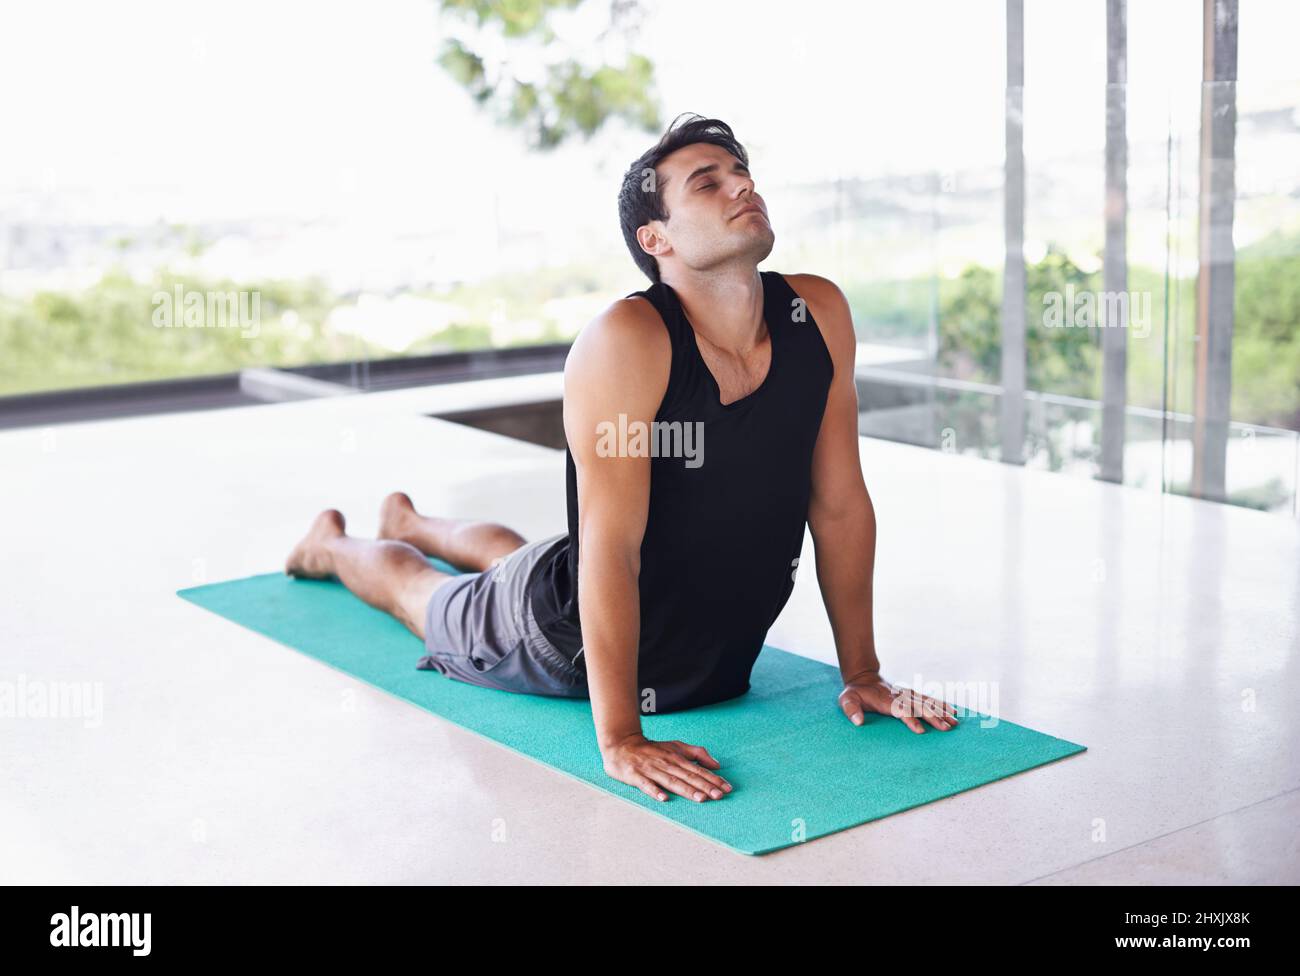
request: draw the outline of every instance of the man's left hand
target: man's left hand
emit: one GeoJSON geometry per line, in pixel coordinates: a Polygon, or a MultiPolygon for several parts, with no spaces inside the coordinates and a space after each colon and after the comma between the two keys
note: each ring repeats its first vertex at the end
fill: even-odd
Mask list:
{"type": "Polygon", "coordinates": [[[863,724],[865,711],[897,717],[916,733],[925,732],[922,720],[942,731],[950,730],[958,724],[953,707],[944,702],[918,693],[909,688],[893,686],[878,675],[866,675],[847,682],[839,697],[839,703],[845,715],[856,725],[863,724]]]}

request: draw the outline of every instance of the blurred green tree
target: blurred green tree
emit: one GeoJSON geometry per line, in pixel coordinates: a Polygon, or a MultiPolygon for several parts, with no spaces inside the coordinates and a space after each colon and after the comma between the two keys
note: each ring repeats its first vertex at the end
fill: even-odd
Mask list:
{"type": "MultiPolygon", "coordinates": [[[[1100,284],[1098,275],[1083,272],[1062,250],[1052,244],[1040,261],[1027,263],[1026,385],[1030,389],[1089,398],[1100,396],[1099,361],[1099,330],[1084,328],[1043,328],[1046,295],[1065,294],[1068,285],[1077,293],[1095,289],[1100,284]]],[[[1001,276],[987,267],[971,265],[956,279],[941,282],[939,365],[945,375],[997,385],[1000,381],[1001,355],[1001,276]]]]}
{"type": "Polygon", "coordinates": [[[597,39],[624,48],[623,64],[591,63],[559,36],[549,20],[556,15],[575,10],[588,0],[437,0],[447,34],[435,60],[500,124],[522,130],[531,149],[546,151],[577,135],[590,139],[611,117],[621,118],[631,126],[650,132],[662,128],[657,99],[653,93],[654,70],[650,60],[630,48],[642,13],[638,0],[609,0],[608,24],[597,39]]]}

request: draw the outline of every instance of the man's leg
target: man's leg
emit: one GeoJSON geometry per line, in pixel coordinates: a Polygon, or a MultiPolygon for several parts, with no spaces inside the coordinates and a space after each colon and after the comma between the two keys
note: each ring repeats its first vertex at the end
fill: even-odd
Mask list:
{"type": "Polygon", "coordinates": [[[416,512],[410,499],[405,493],[397,492],[386,497],[381,508],[379,538],[408,543],[425,554],[439,558],[467,571],[484,571],[494,562],[524,545],[527,541],[512,529],[493,522],[425,516],[416,512]]]}
{"type": "Polygon", "coordinates": [[[367,603],[394,616],[419,637],[425,638],[425,611],[433,591],[452,577],[433,568],[416,548],[402,541],[356,539],[346,535],[344,517],[333,509],[319,513],[306,536],[291,551],[284,570],[290,575],[311,578],[337,577],[353,593],[367,603]]]}

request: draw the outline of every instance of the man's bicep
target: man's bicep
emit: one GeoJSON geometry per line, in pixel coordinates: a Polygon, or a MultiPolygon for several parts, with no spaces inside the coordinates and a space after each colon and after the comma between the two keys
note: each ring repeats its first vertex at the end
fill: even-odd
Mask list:
{"type": "Polygon", "coordinates": [[[834,372],[813,457],[810,521],[819,518],[834,518],[846,514],[866,499],[859,449],[859,418],[855,371],[856,337],[847,300],[834,284],[823,279],[824,284],[818,291],[817,303],[822,307],[814,312],[834,364],[834,372]]]}
{"type": "Polygon", "coordinates": [[[649,510],[650,458],[632,455],[629,448],[650,442],[648,438],[634,438],[638,425],[653,423],[666,383],[667,364],[652,332],[648,334],[627,320],[598,322],[575,348],[565,370],[564,425],[577,476],[580,533],[594,527],[603,541],[639,551],[649,510]]]}
{"type": "Polygon", "coordinates": [[[858,417],[855,391],[847,392],[833,387],[828,396],[827,404],[813,456],[812,491],[810,506],[810,521],[820,517],[834,518],[842,515],[861,502],[865,493],[859,450],[858,417]]]}

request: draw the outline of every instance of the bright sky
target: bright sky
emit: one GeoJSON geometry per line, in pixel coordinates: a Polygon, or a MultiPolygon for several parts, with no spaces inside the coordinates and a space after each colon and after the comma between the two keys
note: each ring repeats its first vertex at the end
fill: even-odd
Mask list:
{"type": "MultiPolygon", "coordinates": [[[[524,154],[517,134],[495,127],[432,61],[439,35],[437,6],[430,0],[377,0],[322,3],[232,0],[51,1],[7,6],[0,15],[0,90],[5,93],[5,149],[0,159],[0,208],[37,188],[75,205],[83,219],[202,220],[270,215],[364,218],[397,231],[457,223],[480,214],[495,190],[521,221],[555,220],[558,206],[590,208],[610,223],[618,174],[654,137],[609,129],[592,142],[543,157],[524,154]]],[[[759,185],[999,164],[1003,155],[1004,3],[1000,0],[845,3],[840,0],[659,0],[650,4],[637,47],[655,62],[665,122],[686,109],[727,119],[750,151],[759,185]]],[[[1097,148],[1104,132],[1104,3],[1027,0],[1026,141],[1031,160],[1097,148]]],[[[1130,134],[1162,130],[1172,90],[1194,123],[1200,55],[1200,0],[1129,0],[1130,134]]],[[[1300,5],[1280,0],[1241,0],[1241,97],[1298,77],[1292,48],[1300,26],[1300,5]]],[[[587,0],[586,10],[603,15],[607,0],[587,0]]],[[[568,29],[580,37],[584,22],[579,16],[568,29]]]]}

